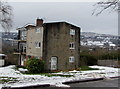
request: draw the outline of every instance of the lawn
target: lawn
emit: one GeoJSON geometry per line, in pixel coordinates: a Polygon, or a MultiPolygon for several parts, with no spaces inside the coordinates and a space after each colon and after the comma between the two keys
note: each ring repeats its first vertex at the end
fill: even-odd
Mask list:
{"type": "Polygon", "coordinates": [[[84,71],[93,70],[100,70],[97,68],[91,68],[88,66],[81,66],[80,69],[80,71],[84,71]]]}
{"type": "Polygon", "coordinates": [[[9,77],[0,77],[0,83],[14,83],[18,81],[17,78],[9,77]]]}

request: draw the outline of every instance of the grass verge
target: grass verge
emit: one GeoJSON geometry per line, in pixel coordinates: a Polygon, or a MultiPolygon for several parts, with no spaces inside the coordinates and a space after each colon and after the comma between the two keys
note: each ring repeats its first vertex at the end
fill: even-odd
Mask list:
{"type": "Polygon", "coordinates": [[[17,78],[9,77],[0,77],[0,83],[13,83],[18,81],[17,78]]]}
{"type": "Polygon", "coordinates": [[[88,66],[81,66],[80,69],[80,71],[84,71],[93,70],[100,70],[97,68],[91,68],[88,66]]]}

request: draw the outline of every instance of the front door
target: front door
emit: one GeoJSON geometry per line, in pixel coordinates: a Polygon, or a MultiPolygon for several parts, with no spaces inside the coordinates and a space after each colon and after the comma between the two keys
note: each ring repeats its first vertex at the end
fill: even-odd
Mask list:
{"type": "Polygon", "coordinates": [[[51,57],[51,70],[57,70],[57,57],[51,57]]]}

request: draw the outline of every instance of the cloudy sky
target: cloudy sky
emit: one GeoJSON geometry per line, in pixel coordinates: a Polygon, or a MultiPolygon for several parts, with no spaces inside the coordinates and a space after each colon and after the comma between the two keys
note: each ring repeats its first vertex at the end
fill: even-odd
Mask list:
{"type": "Polygon", "coordinates": [[[98,16],[92,16],[92,12],[95,7],[96,6],[92,6],[96,3],[94,2],[9,2],[9,4],[13,7],[14,21],[14,27],[13,25],[14,32],[16,28],[24,26],[26,24],[31,23],[35,24],[35,19],[39,17],[44,19],[44,22],[62,21],[66,21],[78,26],[81,27],[83,33],[84,32],[93,32],[106,34],[110,34],[117,35],[118,33],[118,21],[117,12],[113,12],[109,13],[109,11],[106,11],[101,14],[98,16]]]}

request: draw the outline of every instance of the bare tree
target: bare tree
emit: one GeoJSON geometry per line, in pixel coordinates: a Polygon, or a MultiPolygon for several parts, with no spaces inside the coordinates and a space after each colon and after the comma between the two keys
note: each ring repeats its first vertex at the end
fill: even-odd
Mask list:
{"type": "Polygon", "coordinates": [[[12,26],[12,21],[13,23],[12,18],[12,8],[9,4],[8,6],[8,3],[1,0],[0,1],[0,25],[5,29],[3,30],[8,32],[12,26]]]}
{"type": "Polygon", "coordinates": [[[96,15],[96,16],[100,14],[105,10],[110,9],[110,11],[118,11],[119,13],[120,9],[119,7],[120,3],[119,5],[119,0],[105,0],[98,2],[95,4],[93,5],[97,7],[93,10],[93,11],[92,15],[96,15]]]}

